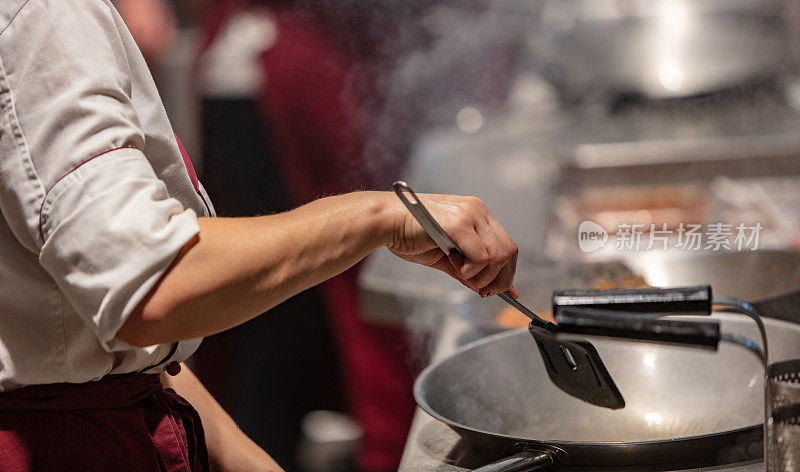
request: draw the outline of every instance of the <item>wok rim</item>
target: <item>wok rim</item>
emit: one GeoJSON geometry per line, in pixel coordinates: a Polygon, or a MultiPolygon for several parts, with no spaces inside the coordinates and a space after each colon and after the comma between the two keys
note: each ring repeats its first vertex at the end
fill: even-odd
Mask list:
{"type": "MultiPolygon", "coordinates": [[[[675,437],[666,439],[623,441],[578,441],[523,438],[489,431],[466,425],[447,418],[435,411],[425,399],[422,392],[423,384],[435,369],[452,358],[476,346],[493,342],[494,340],[512,336],[523,332],[527,332],[527,328],[516,328],[487,336],[464,345],[449,355],[428,366],[421,371],[414,383],[413,394],[418,407],[435,419],[447,425],[458,432],[462,430],[484,435],[497,439],[511,441],[523,444],[552,445],[558,446],[600,449],[622,447],[651,447],[662,446],[674,443],[689,442],[741,434],[763,428],[763,421],[748,426],[705,434],[675,437]]],[[[797,330],[797,324],[771,318],[771,322],[782,324],[792,325],[797,330]]],[[[714,313],[737,319],[741,319],[740,315],[728,315],[724,313],[714,313]]]]}

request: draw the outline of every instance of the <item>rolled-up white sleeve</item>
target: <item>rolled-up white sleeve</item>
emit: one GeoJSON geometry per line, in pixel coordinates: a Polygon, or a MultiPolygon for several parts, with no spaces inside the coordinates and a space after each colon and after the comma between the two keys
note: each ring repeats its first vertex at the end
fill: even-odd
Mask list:
{"type": "Polygon", "coordinates": [[[195,213],[168,196],[166,186],[155,175],[144,155],[138,149],[122,148],[99,155],[63,177],[48,193],[42,206],[41,217],[44,242],[40,255],[40,263],[52,275],[75,310],[91,324],[103,346],[109,350],[130,348],[128,344],[115,339],[115,335],[131,312],[161,277],[182,247],[199,232],[195,213]]]}
{"type": "Polygon", "coordinates": [[[81,318],[92,327],[104,349],[111,351],[131,348],[114,337],[116,333],[139,302],[165,272],[182,247],[199,233],[196,214],[171,197],[144,154],[145,138],[137,111],[131,104],[131,73],[108,3],[95,0],[29,0],[0,36],[0,211],[20,244],[38,255],[40,263],[81,318]]]}

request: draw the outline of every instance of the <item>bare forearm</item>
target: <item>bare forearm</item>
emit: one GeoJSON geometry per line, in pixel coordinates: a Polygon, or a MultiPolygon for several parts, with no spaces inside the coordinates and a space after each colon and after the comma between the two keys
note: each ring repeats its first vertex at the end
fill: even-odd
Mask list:
{"type": "Polygon", "coordinates": [[[283,470],[275,463],[271,457],[241,431],[230,416],[222,408],[194,375],[186,366],[182,365],[181,371],[177,376],[161,375],[161,380],[165,387],[171,388],[189,401],[200,414],[210,458],[215,471],[226,472],[249,471],[279,472],[283,470]]]}
{"type": "Polygon", "coordinates": [[[517,246],[477,198],[442,195],[419,195],[432,214],[460,247],[464,255],[444,254],[394,195],[386,192],[358,192],[318,200],[295,210],[282,214],[250,218],[200,218],[200,235],[185,246],[160,281],[130,315],[117,334],[118,338],[138,346],[143,346],[214,334],[242,323],[278,304],[284,300],[347,269],[378,247],[385,245],[400,258],[444,271],[484,297],[508,290],[517,297],[512,285],[517,256],[517,246]]]}
{"type": "Polygon", "coordinates": [[[233,327],[265,311],[286,299],[347,269],[376,248],[386,244],[392,224],[386,220],[394,217],[383,204],[387,200],[386,195],[378,192],[361,192],[321,199],[287,213],[251,218],[200,218],[199,222],[201,229],[199,237],[185,248],[168,272],[132,314],[118,334],[121,339],[140,345],[146,345],[208,335],[233,327]]]}

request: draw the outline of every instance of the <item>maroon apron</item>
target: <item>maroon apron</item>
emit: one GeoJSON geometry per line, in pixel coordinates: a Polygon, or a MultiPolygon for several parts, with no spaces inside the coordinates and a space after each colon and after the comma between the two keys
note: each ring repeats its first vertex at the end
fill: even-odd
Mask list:
{"type": "Polygon", "coordinates": [[[0,393],[0,472],[78,471],[87,472],[99,471],[140,472],[160,471],[167,472],[207,472],[210,468],[200,416],[190,404],[171,389],[162,388],[158,375],[133,374],[109,375],[98,381],[79,384],[54,384],[29,386],[10,392],[0,393]]]}

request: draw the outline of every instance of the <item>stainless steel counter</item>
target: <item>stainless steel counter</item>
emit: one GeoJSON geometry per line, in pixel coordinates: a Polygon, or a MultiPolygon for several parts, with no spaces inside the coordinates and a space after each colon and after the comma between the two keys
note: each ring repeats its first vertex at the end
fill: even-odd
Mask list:
{"type": "MultiPolygon", "coordinates": [[[[413,421],[400,466],[399,472],[435,471],[450,472],[470,470],[468,464],[462,464],[458,457],[458,449],[468,449],[464,445],[458,446],[460,439],[458,435],[447,426],[431,417],[418,408],[413,421]]],[[[471,330],[470,323],[464,319],[454,315],[449,315],[444,321],[441,334],[431,359],[432,363],[443,358],[453,352],[462,344],[462,337],[471,330]]]]}

